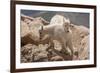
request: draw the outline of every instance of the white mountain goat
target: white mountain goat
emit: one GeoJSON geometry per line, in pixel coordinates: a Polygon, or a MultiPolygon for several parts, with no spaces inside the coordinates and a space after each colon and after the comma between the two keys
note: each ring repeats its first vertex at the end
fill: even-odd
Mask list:
{"type": "MultiPolygon", "coordinates": [[[[70,23],[70,20],[68,19],[67,18],[65,22],[64,19],[63,20],[64,23],[62,25],[60,24],[50,24],[42,27],[42,29],[40,31],[40,35],[43,36],[48,35],[49,39],[47,40],[51,40],[51,42],[54,40],[56,40],[60,42],[62,46],[62,49],[65,50],[66,53],[68,51],[66,50],[68,46],[69,50],[70,49],[72,57],[73,57],[73,47],[71,39],[72,41],[72,33],[69,27],[70,23]]],[[[44,40],[43,38],[42,40],[44,40]]]]}

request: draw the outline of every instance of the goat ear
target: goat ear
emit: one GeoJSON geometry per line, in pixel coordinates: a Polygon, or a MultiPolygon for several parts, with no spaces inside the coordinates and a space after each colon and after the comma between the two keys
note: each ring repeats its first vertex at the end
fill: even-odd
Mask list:
{"type": "Polygon", "coordinates": [[[65,20],[63,16],[63,21],[65,24],[65,20]]]}
{"type": "Polygon", "coordinates": [[[67,22],[70,23],[70,19],[68,18],[67,17],[67,22]]]}

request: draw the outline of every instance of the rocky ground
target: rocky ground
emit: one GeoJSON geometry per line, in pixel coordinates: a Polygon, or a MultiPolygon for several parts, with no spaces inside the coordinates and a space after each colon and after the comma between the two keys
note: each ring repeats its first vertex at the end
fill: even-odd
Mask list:
{"type": "Polygon", "coordinates": [[[21,16],[21,61],[22,63],[33,62],[40,62],[57,61],[62,61],[67,60],[65,61],[72,60],[82,60],[89,59],[89,29],[86,27],[81,25],[81,26],[76,25],[71,23],[70,26],[70,28],[73,34],[72,35],[72,41],[74,49],[73,48],[74,52],[73,57],[72,59],[72,54],[71,56],[69,49],[68,51],[64,51],[62,48],[62,46],[60,42],[56,40],[53,40],[54,47],[51,47],[51,45],[49,41],[51,39],[47,38],[43,41],[40,40],[40,38],[42,38],[40,35],[39,29],[42,28],[39,26],[44,26],[49,25],[54,22],[56,22],[52,20],[55,19],[57,23],[57,20],[60,20],[61,24],[62,22],[63,24],[63,20],[62,19],[61,21],[59,16],[59,18],[52,17],[51,21],[49,22],[44,19],[41,17],[37,17],[33,18],[28,16],[22,15],[21,16]]]}

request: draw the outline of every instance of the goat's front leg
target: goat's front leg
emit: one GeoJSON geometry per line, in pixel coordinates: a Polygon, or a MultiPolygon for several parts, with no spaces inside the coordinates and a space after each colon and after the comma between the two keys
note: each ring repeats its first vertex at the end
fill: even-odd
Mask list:
{"type": "Polygon", "coordinates": [[[64,41],[60,41],[62,48],[61,53],[66,54],[67,54],[66,46],[64,41]]]}
{"type": "Polygon", "coordinates": [[[67,44],[66,42],[66,46],[68,46],[69,50],[70,48],[72,58],[73,60],[74,55],[74,51],[73,47],[72,42],[68,42],[67,44]]]}

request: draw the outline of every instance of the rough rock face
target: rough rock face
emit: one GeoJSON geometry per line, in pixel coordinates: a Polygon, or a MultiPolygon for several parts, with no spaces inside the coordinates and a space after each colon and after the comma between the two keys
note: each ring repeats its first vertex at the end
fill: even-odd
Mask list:
{"type": "Polygon", "coordinates": [[[38,61],[42,61],[40,62],[44,61],[48,61],[48,55],[47,57],[48,53],[46,50],[48,46],[47,44],[45,45],[39,44],[38,46],[30,44],[28,44],[24,46],[21,48],[21,58],[22,56],[21,62],[31,62],[35,61],[33,62],[38,61]]]}
{"type": "Polygon", "coordinates": [[[76,25],[71,23],[70,20],[65,18],[64,16],[60,15],[56,14],[58,15],[53,16],[50,22],[50,23],[41,17],[37,17],[35,18],[23,15],[21,15],[21,61],[22,63],[31,62],[39,62],[54,61],[75,60],[82,60],[89,59],[89,29],[84,26],[81,25],[81,26],[76,25]],[[67,22],[71,24],[68,27],[72,33],[72,40],[71,38],[73,46],[74,50],[73,48],[74,53],[73,54],[74,58],[72,60],[72,57],[70,53],[70,50],[68,46],[66,47],[67,51],[63,50],[62,43],[59,42],[59,40],[54,40],[56,39],[50,40],[52,38],[48,35],[50,34],[45,34],[45,36],[41,36],[41,33],[40,32],[41,26],[46,26],[50,25],[50,26],[54,25],[54,26],[59,24],[60,25],[64,24],[64,22],[67,22]],[[52,43],[54,45],[51,45],[51,41],[52,43]]]}
{"type": "Polygon", "coordinates": [[[40,26],[43,26],[45,23],[45,25],[49,23],[48,22],[42,18],[41,17],[33,18],[28,16],[22,15],[21,16],[21,40],[23,45],[28,43],[32,43],[37,44],[38,43],[40,39],[40,35],[39,30],[40,26]]]}
{"type": "Polygon", "coordinates": [[[39,32],[34,29],[35,30],[31,30],[29,26],[23,21],[21,21],[21,41],[22,45],[30,43],[36,43],[33,41],[39,41],[40,36],[39,38],[39,32]]]}
{"type": "Polygon", "coordinates": [[[38,17],[34,19],[38,20],[42,23],[44,24],[42,25],[48,25],[50,23],[41,17],[38,17]]]}
{"type": "Polygon", "coordinates": [[[21,21],[21,37],[27,36],[30,32],[28,25],[23,21],[21,21]]]}
{"type": "Polygon", "coordinates": [[[33,60],[33,54],[32,50],[34,49],[32,44],[28,44],[24,46],[21,48],[21,62],[25,62],[23,63],[28,62],[32,62],[33,60]]]}
{"type": "Polygon", "coordinates": [[[34,18],[21,14],[21,20],[28,24],[29,21],[29,23],[34,20],[34,18]],[[28,21],[28,22],[27,23],[27,21],[28,21]]]}
{"type": "Polygon", "coordinates": [[[82,60],[89,59],[89,36],[90,35],[86,36],[82,39],[81,44],[81,49],[79,51],[79,59],[82,60]]]}
{"type": "Polygon", "coordinates": [[[64,60],[63,57],[59,56],[55,56],[50,59],[52,61],[63,61],[64,60]]]}
{"type": "Polygon", "coordinates": [[[39,49],[35,49],[34,54],[34,61],[48,61],[48,54],[47,49],[49,45],[47,44],[45,44],[45,45],[39,44],[37,48],[39,49]]]}
{"type": "Polygon", "coordinates": [[[74,47],[77,48],[78,51],[81,47],[80,44],[81,46],[81,42],[84,38],[84,37],[89,35],[89,29],[87,27],[83,26],[78,26],[74,24],[71,24],[70,26],[73,34],[72,39],[74,47]]]}

